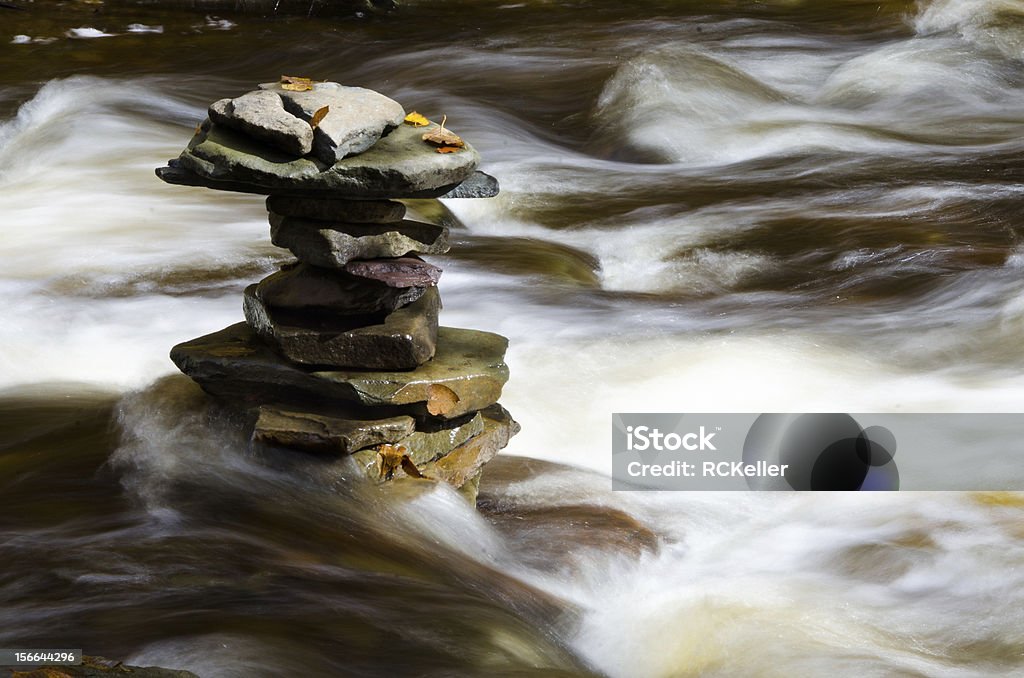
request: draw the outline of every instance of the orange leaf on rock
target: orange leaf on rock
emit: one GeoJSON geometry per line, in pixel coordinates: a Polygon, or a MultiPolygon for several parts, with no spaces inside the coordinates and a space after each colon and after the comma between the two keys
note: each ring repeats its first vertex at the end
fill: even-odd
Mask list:
{"type": "Polygon", "coordinates": [[[330,109],[329,106],[324,106],[316,111],[313,115],[310,121],[310,126],[315,129],[329,112],[330,109]]]}
{"type": "Polygon", "coordinates": [[[408,459],[405,446],[400,445],[382,444],[378,449],[378,458],[381,479],[390,480],[397,469],[403,466],[403,459],[408,459]]]}
{"type": "Polygon", "coordinates": [[[424,116],[415,111],[412,111],[405,117],[404,122],[415,127],[420,127],[428,125],[431,122],[424,116]]]}
{"type": "Polygon", "coordinates": [[[442,146],[435,149],[437,153],[448,154],[457,152],[461,150],[460,148],[452,146],[442,146]]]}
{"type": "Polygon", "coordinates": [[[450,147],[459,148],[464,147],[465,143],[460,137],[444,127],[447,118],[445,115],[441,124],[437,129],[427,132],[422,135],[423,140],[434,145],[442,147],[450,147]]]}

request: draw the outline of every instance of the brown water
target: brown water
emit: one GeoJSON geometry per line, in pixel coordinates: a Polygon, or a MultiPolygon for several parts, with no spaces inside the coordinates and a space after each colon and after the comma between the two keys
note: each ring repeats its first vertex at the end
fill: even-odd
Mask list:
{"type": "Polygon", "coordinates": [[[555,676],[1011,676],[1024,669],[1024,544],[1019,497],[1009,494],[786,497],[611,493],[606,475],[608,415],[616,411],[1019,411],[1024,393],[1024,255],[1020,246],[1024,136],[1024,9],[1018,1],[846,2],[423,2],[386,16],[335,19],[224,17],[68,3],[0,13],[0,296],[0,646],[71,646],[140,663],[188,668],[204,676],[555,676]],[[209,408],[165,358],[170,345],[239,321],[241,290],[287,259],[272,245],[259,199],[162,185],[151,170],[179,152],[208,103],[285,73],[372,87],[450,126],[477,147],[504,190],[495,200],[413,204],[415,210],[451,222],[458,245],[443,258],[444,323],[509,335],[512,376],[502,401],[525,427],[508,451],[591,470],[509,460],[489,471],[479,514],[445,491],[394,498],[347,481],[347,471],[255,456],[229,417],[209,408]],[[65,32],[87,27],[111,36],[70,39],[65,32]]]}

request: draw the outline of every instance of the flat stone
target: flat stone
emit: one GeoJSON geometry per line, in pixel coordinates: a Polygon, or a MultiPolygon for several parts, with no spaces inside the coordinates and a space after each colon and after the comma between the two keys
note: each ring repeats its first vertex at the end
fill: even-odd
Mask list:
{"type": "Polygon", "coordinates": [[[326,107],[328,111],[313,131],[313,153],[325,163],[332,165],[345,157],[363,153],[379,141],[382,136],[402,124],[406,113],[400,104],[378,92],[360,87],[350,87],[331,82],[314,83],[312,91],[291,91],[283,89],[280,83],[260,84],[260,90],[278,94],[288,112],[306,121],[311,121],[316,113],[326,107]]]}
{"type": "Polygon", "coordinates": [[[376,420],[355,420],[264,405],[259,408],[252,439],[257,442],[296,449],[342,455],[351,454],[363,449],[385,443],[393,443],[414,435],[416,422],[412,417],[402,416],[376,420]]]}
{"type": "Polygon", "coordinates": [[[377,280],[351,275],[335,269],[327,269],[300,263],[286,266],[257,284],[255,294],[267,307],[291,311],[304,311],[346,315],[360,315],[389,313],[420,298],[426,290],[427,285],[398,287],[377,280]]]}
{"type": "Polygon", "coordinates": [[[432,360],[410,371],[320,370],[290,363],[261,341],[252,329],[244,322],[175,346],[169,355],[175,364],[209,393],[239,406],[249,406],[274,402],[319,403],[334,401],[380,409],[379,418],[400,414],[445,419],[456,419],[497,402],[509,370],[503,360],[508,340],[498,334],[458,328],[439,327],[436,353],[432,360]],[[430,406],[442,388],[454,396],[454,403],[445,409],[430,406]]]}
{"type": "Polygon", "coordinates": [[[412,252],[439,254],[447,252],[450,248],[447,229],[441,226],[406,220],[393,224],[340,224],[335,222],[319,221],[284,216],[270,213],[271,239],[274,245],[289,249],[301,261],[327,268],[342,268],[352,259],[396,258],[412,252]]]}
{"type": "Polygon", "coordinates": [[[323,198],[312,198],[283,195],[272,195],[266,200],[267,211],[288,217],[296,217],[315,220],[351,223],[391,223],[403,221],[407,208],[402,203],[394,201],[359,201],[323,198]]]}
{"type": "MultiPolygon", "coordinates": [[[[209,179],[185,168],[179,157],[168,161],[166,166],[155,168],[154,172],[158,178],[169,184],[196,187],[203,187],[215,190],[261,195],[281,194],[281,189],[238,181],[209,179]]],[[[404,199],[426,199],[460,197],[452,194],[459,185],[458,183],[435,189],[426,189],[401,196],[404,199]]],[[[312,189],[293,188],[287,190],[288,197],[318,199],[333,194],[322,190],[312,189]]],[[[367,196],[347,196],[347,200],[368,200],[367,196]]]]}
{"type": "MultiPolygon", "coordinates": [[[[434,197],[443,195],[471,176],[479,162],[479,154],[468,144],[457,153],[439,154],[420,137],[429,127],[416,128],[401,125],[365,152],[339,161],[332,166],[312,156],[297,158],[221,125],[203,123],[178,160],[180,168],[220,184],[203,184],[213,187],[269,193],[330,193],[333,198],[372,199],[434,197]],[[247,189],[242,186],[261,187],[247,189]]],[[[160,177],[170,181],[168,173],[160,173],[160,177]]]]}
{"type": "Polygon", "coordinates": [[[309,123],[286,111],[280,97],[271,92],[254,91],[233,99],[222,99],[209,106],[209,115],[211,120],[220,125],[236,130],[261,142],[267,143],[291,156],[303,156],[310,153],[314,138],[314,132],[309,123]]]}
{"type": "Polygon", "coordinates": [[[361,279],[377,281],[389,287],[401,289],[411,287],[415,289],[420,287],[435,286],[438,282],[443,270],[416,257],[401,257],[389,259],[355,260],[347,263],[344,268],[346,272],[361,279]]]}
{"type": "Polygon", "coordinates": [[[271,309],[261,301],[256,291],[257,285],[251,285],[244,293],[243,306],[246,320],[258,336],[275,347],[285,358],[296,363],[337,368],[386,369],[399,370],[415,368],[434,357],[437,339],[440,296],[435,287],[428,288],[420,299],[381,318],[370,316],[336,316],[308,311],[291,313],[271,309]]]}
{"type": "Polygon", "coordinates": [[[440,197],[445,199],[450,198],[489,198],[498,195],[500,188],[497,178],[480,171],[476,171],[456,187],[440,197]]]}
{"type": "Polygon", "coordinates": [[[446,482],[457,488],[461,487],[479,474],[484,465],[496,456],[500,450],[506,447],[511,437],[520,432],[520,427],[506,410],[498,404],[483,410],[484,431],[435,461],[429,462],[418,467],[419,472],[425,477],[446,482]]]}
{"type": "MultiPolygon", "coordinates": [[[[442,457],[482,432],[485,427],[483,416],[477,412],[466,422],[438,430],[430,431],[418,430],[396,441],[388,441],[389,443],[403,447],[413,463],[418,466],[442,457]]],[[[381,479],[382,473],[380,468],[378,450],[374,449],[364,449],[352,455],[356,463],[367,472],[372,479],[381,479]]]]}

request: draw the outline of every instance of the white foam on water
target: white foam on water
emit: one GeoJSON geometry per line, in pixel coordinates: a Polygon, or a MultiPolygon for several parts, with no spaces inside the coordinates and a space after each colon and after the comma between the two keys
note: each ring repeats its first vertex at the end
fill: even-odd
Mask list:
{"type": "Polygon", "coordinates": [[[65,34],[67,37],[75,39],[91,39],[109,37],[113,37],[116,35],[109,33],[90,27],[70,28],[65,34]]]}

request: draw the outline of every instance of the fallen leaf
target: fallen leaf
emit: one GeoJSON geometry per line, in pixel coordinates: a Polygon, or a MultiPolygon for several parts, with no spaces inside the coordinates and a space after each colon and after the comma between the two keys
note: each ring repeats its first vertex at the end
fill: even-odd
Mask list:
{"type": "Polygon", "coordinates": [[[435,149],[437,153],[448,154],[457,152],[461,150],[460,148],[451,146],[442,146],[435,149]]]}
{"type": "Polygon", "coordinates": [[[424,116],[415,111],[412,111],[405,117],[404,122],[415,127],[420,127],[428,125],[431,122],[424,116]]]}
{"type": "Polygon", "coordinates": [[[401,456],[401,467],[408,476],[415,478],[426,478],[419,470],[409,456],[408,454],[401,456]]]}
{"type": "Polygon", "coordinates": [[[441,384],[431,384],[428,388],[427,410],[432,415],[441,415],[446,414],[453,410],[455,406],[460,400],[457,394],[449,388],[441,384]]]}
{"type": "Polygon", "coordinates": [[[313,115],[310,121],[310,124],[313,129],[316,129],[325,116],[329,113],[329,106],[324,106],[316,111],[313,115]]]}
{"type": "Polygon", "coordinates": [[[444,127],[448,117],[444,116],[442,122],[438,128],[422,135],[423,140],[434,145],[444,147],[455,147],[460,148],[465,145],[463,140],[458,136],[444,127]]]}
{"type": "Polygon", "coordinates": [[[391,480],[395,472],[403,463],[403,457],[408,458],[406,447],[400,445],[382,444],[378,449],[378,457],[380,469],[380,478],[387,480],[391,480]]]}
{"type": "Polygon", "coordinates": [[[282,89],[289,91],[309,91],[313,89],[313,82],[310,78],[281,75],[280,82],[282,89]]]}

